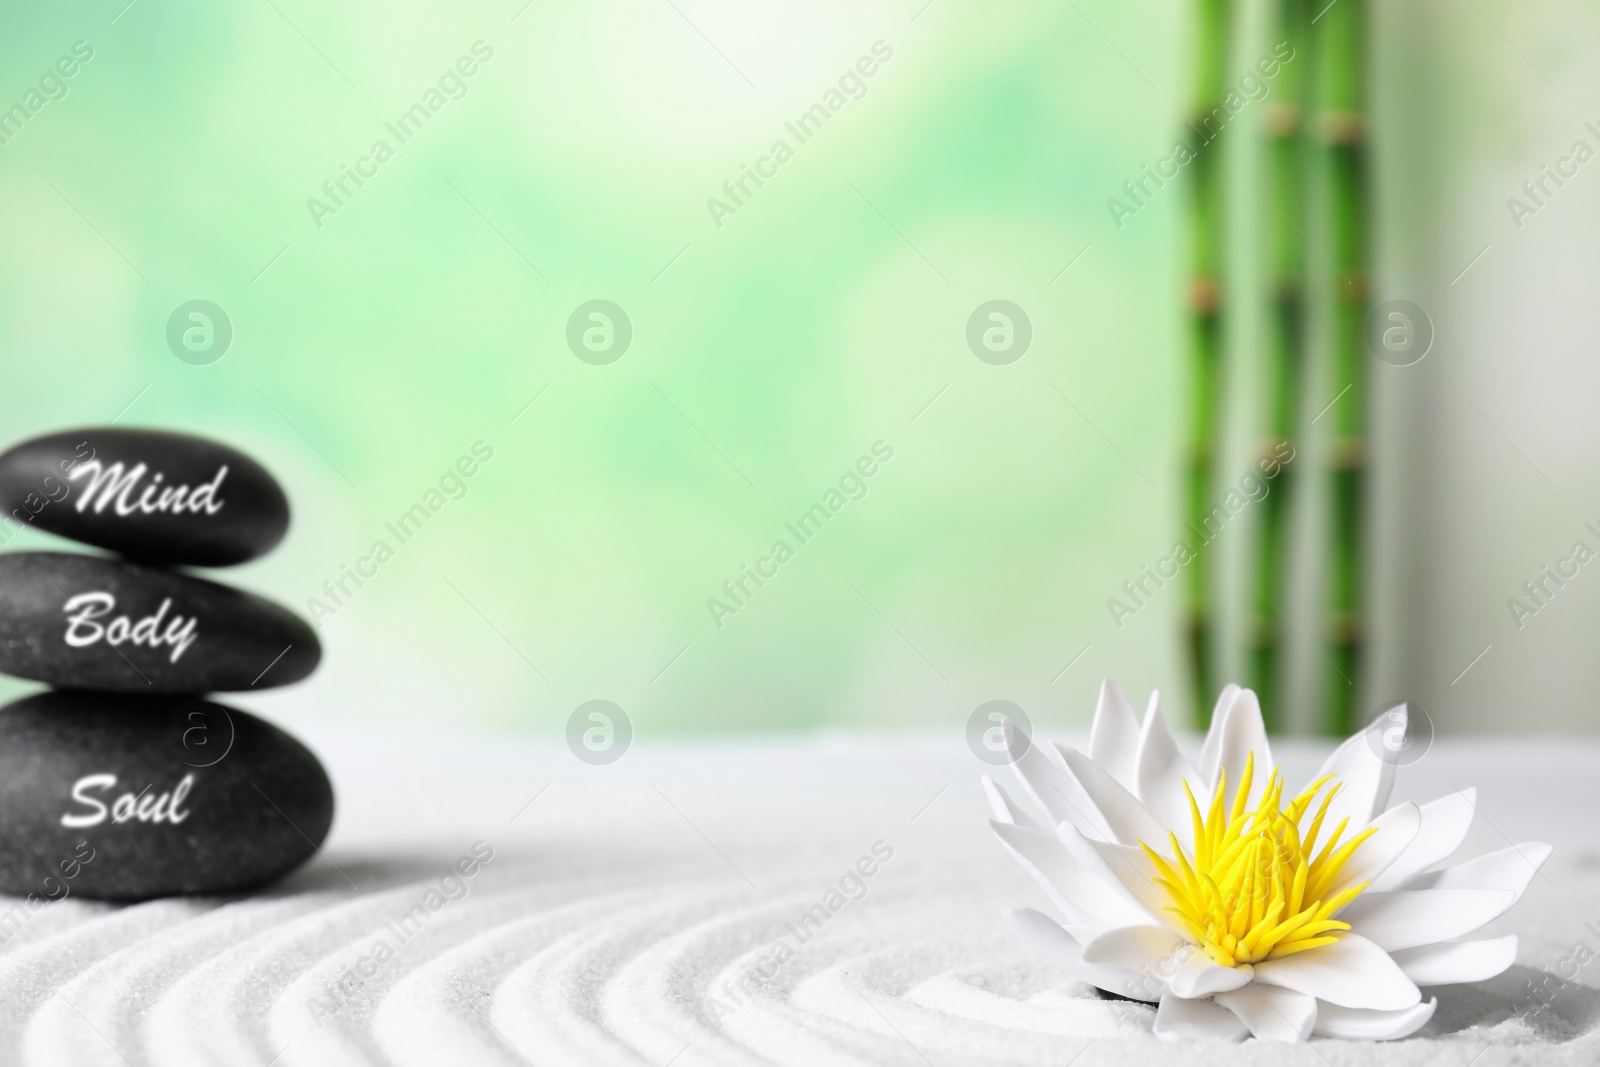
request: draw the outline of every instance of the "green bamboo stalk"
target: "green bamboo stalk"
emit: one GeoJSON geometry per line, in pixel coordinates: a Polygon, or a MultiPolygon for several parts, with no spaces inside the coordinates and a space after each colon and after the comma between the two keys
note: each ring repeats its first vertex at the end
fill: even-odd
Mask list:
{"type": "Polygon", "coordinates": [[[1195,715],[1199,727],[1205,728],[1213,692],[1213,628],[1210,592],[1213,580],[1209,551],[1202,544],[1214,486],[1214,462],[1221,369],[1221,272],[1223,229],[1222,159],[1218,140],[1226,124],[1226,111],[1221,123],[1213,116],[1222,105],[1233,0],[1199,0],[1197,11],[1197,49],[1191,129],[1196,138],[1194,160],[1189,164],[1191,271],[1188,287],[1191,363],[1191,394],[1186,513],[1197,557],[1189,567],[1186,600],[1188,649],[1193,682],[1195,715]]]}
{"type": "Polygon", "coordinates": [[[1318,19],[1319,89],[1318,132],[1325,175],[1325,216],[1329,255],[1335,270],[1330,318],[1334,391],[1349,389],[1332,407],[1333,428],[1331,484],[1332,550],[1330,554],[1328,642],[1335,673],[1328,678],[1327,728],[1340,736],[1354,728],[1364,647],[1363,596],[1367,366],[1363,330],[1365,316],[1368,212],[1364,106],[1366,5],[1364,0],[1339,0],[1318,19]]]}
{"type": "Polygon", "coordinates": [[[1282,463],[1262,506],[1256,562],[1256,597],[1250,637],[1252,685],[1258,694],[1269,730],[1281,724],[1280,689],[1284,623],[1281,613],[1288,561],[1287,546],[1296,468],[1282,458],[1298,454],[1293,442],[1295,423],[1300,410],[1307,347],[1305,297],[1307,211],[1305,114],[1312,82],[1309,76],[1310,10],[1306,0],[1279,0],[1276,13],[1277,39],[1293,49],[1277,75],[1274,100],[1267,113],[1270,212],[1266,215],[1270,232],[1271,347],[1264,384],[1267,401],[1267,437],[1261,442],[1260,461],[1282,463]]]}

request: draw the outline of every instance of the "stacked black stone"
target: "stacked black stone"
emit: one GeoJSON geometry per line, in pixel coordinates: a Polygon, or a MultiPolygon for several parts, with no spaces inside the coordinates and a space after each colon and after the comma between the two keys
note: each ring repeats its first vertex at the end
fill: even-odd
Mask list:
{"type": "Polygon", "coordinates": [[[271,601],[169,568],[232,565],[262,556],[281,540],[290,522],[287,498],[273,477],[250,457],[217,442],[171,433],[106,427],[58,433],[26,441],[0,456],[0,532],[4,542],[30,525],[122,556],[21,551],[0,555],[0,672],[59,687],[0,708],[0,893],[54,900],[69,894],[127,902],[169,895],[234,893],[271,881],[302,863],[319,847],[331,824],[334,797],[326,773],[314,755],[295,738],[253,715],[206,700],[201,694],[277,687],[304,679],[321,659],[317,636],[301,618],[271,601]]]}

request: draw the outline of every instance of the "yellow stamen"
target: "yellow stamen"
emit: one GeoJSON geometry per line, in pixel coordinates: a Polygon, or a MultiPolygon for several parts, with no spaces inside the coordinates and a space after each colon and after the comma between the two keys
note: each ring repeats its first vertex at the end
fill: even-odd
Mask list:
{"type": "Polygon", "coordinates": [[[1256,767],[1250,753],[1228,804],[1226,775],[1221,773],[1205,814],[1186,783],[1194,840],[1191,859],[1174,834],[1169,834],[1170,859],[1141,840],[1140,845],[1157,873],[1153,880],[1173,902],[1169,910],[1185,932],[1218,965],[1229,967],[1275,959],[1333,943],[1350,926],[1331,917],[1368,887],[1364,881],[1330,894],[1346,864],[1376,829],[1370,827],[1342,844],[1349,819],[1342,820],[1318,851],[1317,847],[1324,820],[1340,782],[1323,792],[1334,776],[1323,776],[1285,805],[1281,768],[1273,768],[1254,810],[1247,810],[1256,767]],[[1303,835],[1298,825],[1314,803],[1318,809],[1303,835]]]}
{"type": "Polygon", "coordinates": [[[1240,784],[1236,790],[1230,822],[1236,822],[1240,820],[1244,812],[1248,799],[1253,776],[1254,766],[1253,751],[1247,754],[1247,759],[1240,784]]]}
{"type": "Polygon", "coordinates": [[[1343,784],[1335,782],[1333,787],[1323,799],[1320,805],[1319,810],[1305,836],[1304,850],[1309,853],[1313,851],[1326,813],[1332,800],[1343,784]]]}

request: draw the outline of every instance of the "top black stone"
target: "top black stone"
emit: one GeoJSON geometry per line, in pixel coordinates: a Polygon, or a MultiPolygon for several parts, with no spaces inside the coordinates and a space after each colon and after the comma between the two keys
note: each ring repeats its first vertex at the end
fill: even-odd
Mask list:
{"type": "Polygon", "coordinates": [[[204,438],[155,430],[92,427],[46,435],[18,444],[0,456],[0,525],[9,531],[28,525],[149,563],[213,566],[236,564],[264,555],[282,539],[289,522],[288,500],[267,469],[234,448],[204,438]]]}

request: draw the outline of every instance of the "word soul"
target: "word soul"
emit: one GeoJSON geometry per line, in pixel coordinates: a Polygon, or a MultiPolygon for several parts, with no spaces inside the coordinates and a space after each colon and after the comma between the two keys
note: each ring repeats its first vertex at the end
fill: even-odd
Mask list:
{"type": "Polygon", "coordinates": [[[114,788],[118,780],[116,774],[100,773],[80,777],[71,788],[71,801],[89,810],[84,813],[64,813],[59,820],[62,826],[72,828],[88,828],[104,824],[109,811],[111,823],[118,824],[134,820],[145,823],[178,825],[186,820],[191,812],[181,809],[194,782],[194,773],[187,774],[171,791],[153,795],[148,785],[138,793],[124,792],[109,806],[89,793],[114,788]]]}

